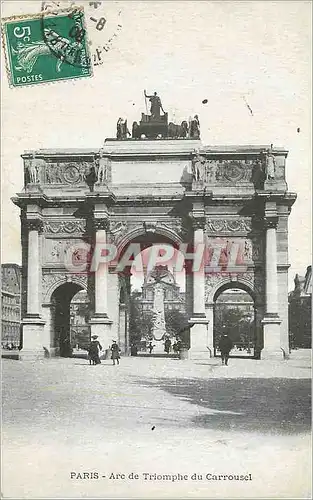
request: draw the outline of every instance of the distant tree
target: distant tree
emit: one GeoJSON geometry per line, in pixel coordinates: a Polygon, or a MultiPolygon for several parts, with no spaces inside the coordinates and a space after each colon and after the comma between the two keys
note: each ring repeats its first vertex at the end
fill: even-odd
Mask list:
{"type": "Polygon", "coordinates": [[[246,338],[249,338],[251,326],[250,321],[247,320],[245,311],[239,307],[234,308],[230,308],[227,304],[223,305],[219,305],[218,309],[219,309],[215,324],[217,337],[216,338],[217,343],[223,332],[227,333],[230,337],[234,343],[246,342],[246,338]]]}
{"type": "Polygon", "coordinates": [[[166,329],[167,333],[171,335],[172,336],[176,336],[183,329],[188,325],[188,315],[176,309],[169,309],[165,311],[165,317],[166,329]]]}

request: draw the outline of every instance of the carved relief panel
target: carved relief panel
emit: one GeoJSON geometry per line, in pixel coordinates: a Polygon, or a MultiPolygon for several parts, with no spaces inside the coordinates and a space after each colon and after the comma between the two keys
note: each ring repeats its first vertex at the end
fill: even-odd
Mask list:
{"type": "Polygon", "coordinates": [[[110,178],[110,166],[107,159],[102,159],[84,160],[83,158],[77,159],[74,158],[69,161],[65,161],[49,158],[36,158],[34,154],[32,157],[24,159],[25,184],[39,184],[60,185],[75,186],[83,184],[93,184],[97,182],[103,184],[107,182],[110,178]],[[105,166],[103,161],[106,161],[105,166]]]}
{"type": "Polygon", "coordinates": [[[227,160],[223,159],[206,159],[205,164],[205,170],[204,179],[207,184],[228,184],[247,183],[252,182],[252,176],[253,170],[256,160],[254,159],[231,159],[227,160]]]}
{"type": "Polygon", "coordinates": [[[73,185],[82,184],[86,183],[86,177],[91,174],[94,167],[94,163],[85,161],[77,162],[46,162],[44,181],[45,184],[58,184],[73,185]]]}
{"type": "Polygon", "coordinates": [[[73,246],[73,256],[71,260],[75,259],[75,252],[79,252],[81,246],[83,251],[83,244],[82,240],[77,238],[67,239],[59,239],[45,238],[43,245],[43,265],[50,265],[56,267],[65,267],[68,260],[68,250],[73,246]]]}

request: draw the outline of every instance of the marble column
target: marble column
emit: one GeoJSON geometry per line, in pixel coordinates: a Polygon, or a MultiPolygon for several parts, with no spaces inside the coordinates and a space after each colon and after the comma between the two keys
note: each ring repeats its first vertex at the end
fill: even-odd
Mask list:
{"type": "Polygon", "coordinates": [[[118,336],[118,342],[120,347],[123,354],[127,354],[128,352],[128,347],[127,330],[126,311],[126,307],[125,303],[120,303],[119,306],[119,315],[118,336]]]}
{"type": "Polygon", "coordinates": [[[39,219],[26,220],[26,225],[28,232],[27,278],[27,312],[22,321],[23,343],[23,348],[20,353],[21,359],[29,359],[31,360],[44,357],[45,349],[49,349],[50,345],[45,345],[44,336],[44,326],[45,322],[42,318],[41,313],[41,278],[42,274],[41,270],[40,241],[40,233],[42,229],[42,221],[39,219]]]}
{"type": "MultiPolygon", "coordinates": [[[[202,359],[206,359],[210,357],[210,352],[208,348],[208,320],[205,311],[205,277],[204,262],[202,261],[201,266],[192,271],[193,285],[193,309],[192,316],[189,321],[191,326],[190,335],[190,343],[189,358],[193,360],[202,359]]],[[[193,218],[194,238],[194,252],[196,252],[200,245],[205,243],[204,229],[205,217],[193,218]]]]}
{"type": "Polygon", "coordinates": [[[280,327],[281,321],[278,314],[278,296],[277,273],[277,241],[276,230],[278,222],[278,217],[275,216],[265,218],[266,238],[266,260],[265,264],[266,270],[265,276],[266,278],[266,292],[265,315],[262,321],[263,329],[263,349],[261,353],[261,359],[274,358],[283,359],[283,350],[281,349],[280,332],[280,327]]]}
{"type": "MultiPolygon", "coordinates": [[[[109,267],[108,263],[99,262],[94,277],[94,294],[95,292],[94,300],[95,308],[93,317],[90,319],[91,335],[97,335],[100,343],[103,349],[103,357],[107,358],[109,355],[109,347],[112,343],[111,334],[111,328],[112,322],[109,318],[107,309],[108,307],[108,279],[109,267]]],[[[108,219],[97,219],[94,221],[95,233],[95,245],[99,248],[107,243],[107,239],[108,219]]]]}
{"type": "Polygon", "coordinates": [[[214,323],[214,303],[207,303],[206,306],[206,317],[208,321],[208,330],[207,343],[207,347],[209,351],[209,355],[210,357],[214,357],[214,333],[213,329],[214,323]]]}
{"type": "Polygon", "coordinates": [[[185,265],[185,294],[186,310],[187,314],[191,317],[192,316],[193,308],[193,280],[191,264],[190,266],[189,263],[185,265]]]}

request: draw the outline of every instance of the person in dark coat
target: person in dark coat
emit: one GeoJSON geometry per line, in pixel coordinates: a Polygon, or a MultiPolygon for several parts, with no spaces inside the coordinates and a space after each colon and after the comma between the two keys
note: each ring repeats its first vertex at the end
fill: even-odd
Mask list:
{"type": "Polygon", "coordinates": [[[164,350],[168,355],[170,351],[172,346],[171,345],[171,341],[168,337],[165,341],[164,346],[164,350]]]}
{"type": "Polygon", "coordinates": [[[99,354],[102,349],[101,343],[97,340],[98,336],[94,335],[90,338],[92,339],[88,347],[88,351],[89,363],[94,365],[99,364],[101,363],[99,354]]]}
{"type": "Polygon", "coordinates": [[[111,358],[113,361],[113,365],[115,365],[115,361],[117,361],[118,366],[119,365],[120,353],[120,349],[116,341],[114,340],[111,347],[111,358]]]}
{"type": "Polygon", "coordinates": [[[221,354],[222,364],[228,365],[229,354],[233,346],[232,340],[230,339],[226,333],[221,336],[219,343],[219,347],[221,354]]]}
{"type": "Polygon", "coordinates": [[[150,341],[148,345],[148,349],[150,354],[152,354],[152,352],[155,346],[153,345],[151,341],[150,341]]]}
{"type": "Polygon", "coordinates": [[[138,349],[136,344],[134,343],[132,343],[130,347],[131,355],[132,356],[137,356],[138,352],[138,349]]]}

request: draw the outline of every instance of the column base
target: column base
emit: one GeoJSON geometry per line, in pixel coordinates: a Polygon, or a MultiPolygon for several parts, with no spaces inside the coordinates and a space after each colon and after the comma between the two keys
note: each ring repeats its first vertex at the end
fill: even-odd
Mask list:
{"type": "Polygon", "coordinates": [[[39,350],[37,349],[25,349],[23,348],[19,353],[19,360],[26,361],[34,362],[43,360],[47,358],[46,352],[43,348],[39,350]]]}
{"type": "Polygon", "coordinates": [[[98,336],[98,340],[102,347],[102,354],[100,359],[108,359],[110,352],[109,348],[112,343],[112,341],[117,339],[112,338],[112,327],[113,321],[109,319],[106,314],[100,315],[102,314],[96,314],[91,318],[89,322],[91,329],[91,336],[96,335],[98,336]]]}
{"type": "Polygon", "coordinates": [[[61,356],[60,355],[60,348],[58,347],[51,347],[48,349],[48,353],[46,353],[46,357],[52,358],[61,356]]]}
{"type": "Polygon", "coordinates": [[[267,313],[264,318],[261,322],[263,326],[263,344],[264,346],[261,352],[261,359],[276,360],[280,359],[285,359],[284,351],[281,347],[280,334],[280,327],[281,321],[278,315],[273,313],[271,314],[267,313]]]}
{"type": "Polygon", "coordinates": [[[284,352],[282,349],[278,350],[267,350],[263,349],[261,352],[261,360],[282,360],[286,359],[284,353],[284,352]]]}
{"type": "Polygon", "coordinates": [[[23,360],[34,361],[47,357],[44,353],[48,351],[49,346],[43,346],[44,338],[44,328],[45,322],[39,315],[35,314],[28,314],[22,321],[22,343],[23,347],[19,354],[19,359],[23,360]]]}
{"type": "Polygon", "coordinates": [[[206,317],[202,316],[203,317],[193,317],[188,321],[192,326],[190,330],[190,348],[188,354],[188,359],[193,360],[206,360],[213,356],[213,345],[211,349],[208,343],[208,321],[206,317]]]}

